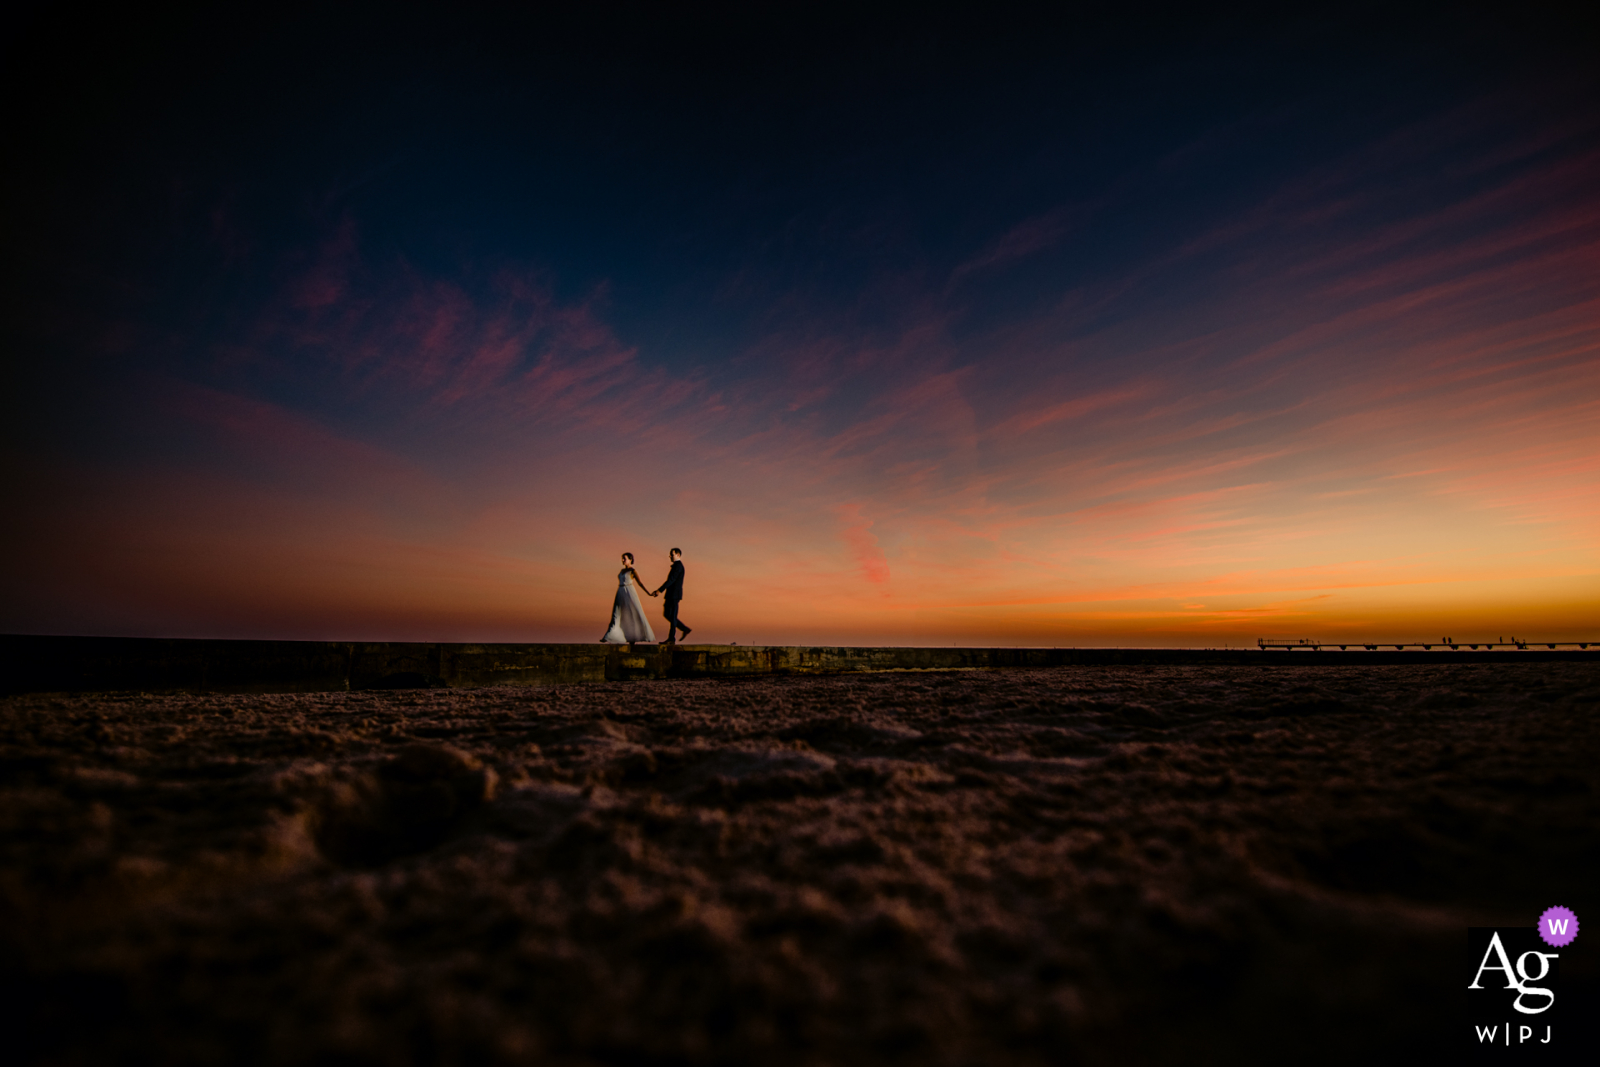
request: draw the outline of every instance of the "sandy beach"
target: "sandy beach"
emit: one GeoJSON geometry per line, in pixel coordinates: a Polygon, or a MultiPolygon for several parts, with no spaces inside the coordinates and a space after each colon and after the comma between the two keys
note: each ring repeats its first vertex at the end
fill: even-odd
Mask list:
{"type": "MultiPolygon", "coordinates": [[[[1208,1062],[1271,1049],[1297,1062],[1343,1062],[1381,1050],[1437,1051],[1461,1008],[1456,979],[1466,925],[1528,925],[1550,903],[1585,911],[1600,875],[1600,668],[1578,663],[1505,666],[1059,669],[283,695],[34,694],[1,701],[5,1001],[30,1063],[1014,1064],[1208,1062]]],[[[1562,981],[1592,988],[1595,970],[1575,951],[1562,981]]]]}

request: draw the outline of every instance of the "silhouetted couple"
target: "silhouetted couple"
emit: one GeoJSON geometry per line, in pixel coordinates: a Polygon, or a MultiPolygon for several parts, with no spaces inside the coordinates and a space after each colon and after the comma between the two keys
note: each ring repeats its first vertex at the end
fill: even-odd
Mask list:
{"type": "MultiPolygon", "coordinates": [[[[621,555],[622,568],[618,576],[619,583],[609,628],[601,639],[602,643],[656,642],[656,637],[644,613],[637,591],[645,586],[635,570],[633,554],[625,552],[621,555]]],[[[679,630],[685,638],[692,631],[678,619],[679,604],[682,598],[685,569],[681,561],[682,551],[673,547],[668,554],[671,564],[668,578],[658,589],[648,594],[653,597],[665,593],[664,615],[669,623],[669,634],[666,643],[675,645],[679,630]]]]}

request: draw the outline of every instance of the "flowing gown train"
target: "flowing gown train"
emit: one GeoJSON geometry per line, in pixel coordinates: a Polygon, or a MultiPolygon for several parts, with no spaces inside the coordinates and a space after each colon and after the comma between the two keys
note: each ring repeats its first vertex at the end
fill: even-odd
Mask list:
{"type": "Polygon", "coordinates": [[[610,626],[601,640],[606,643],[656,642],[656,638],[649,622],[645,615],[638,593],[633,583],[629,569],[625,568],[619,574],[619,584],[614,603],[610,626]]]}

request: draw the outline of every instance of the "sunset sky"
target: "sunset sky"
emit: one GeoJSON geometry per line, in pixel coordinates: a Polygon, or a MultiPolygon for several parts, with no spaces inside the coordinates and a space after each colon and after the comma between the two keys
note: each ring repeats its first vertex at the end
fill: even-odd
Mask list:
{"type": "Polygon", "coordinates": [[[657,583],[676,544],[689,568],[682,613],[697,641],[746,643],[1223,646],[1270,636],[1385,640],[1600,639],[1600,78],[1584,25],[1547,14],[1400,21],[1379,5],[1296,19],[1064,10],[1047,21],[986,6],[981,19],[911,7],[869,19],[825,7],[587,8],[584,17],[419,14],[388,5],[238,21],[159,13],[120,23],[41,5],[5,43],[7,133],[0,632],[338,639],[596,641],[606,626],[621,550],[657,583]]]}

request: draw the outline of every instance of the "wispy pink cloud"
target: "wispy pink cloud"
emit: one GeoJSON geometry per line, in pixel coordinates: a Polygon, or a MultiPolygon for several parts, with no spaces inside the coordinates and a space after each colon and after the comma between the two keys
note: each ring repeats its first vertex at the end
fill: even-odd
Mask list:
{"type": "Polygon", "coordinates": [[[873,521],[863,515],[863,505],[859,503],[840,504],[836,509],[842,524],[840,536],[851,552],[864,578],[869,582],[880,585],[889,581],[890,569],[876,538],[871,532],[873,521]]]}
{"type": "Polygon", "coordinates": [[[1100,205],[1093,202],[1059,206],[1016,224],[973,257],[954,268],[951,275],[952,283],[972,273],[1006,265],[1057,245],[1100,205]]]}

